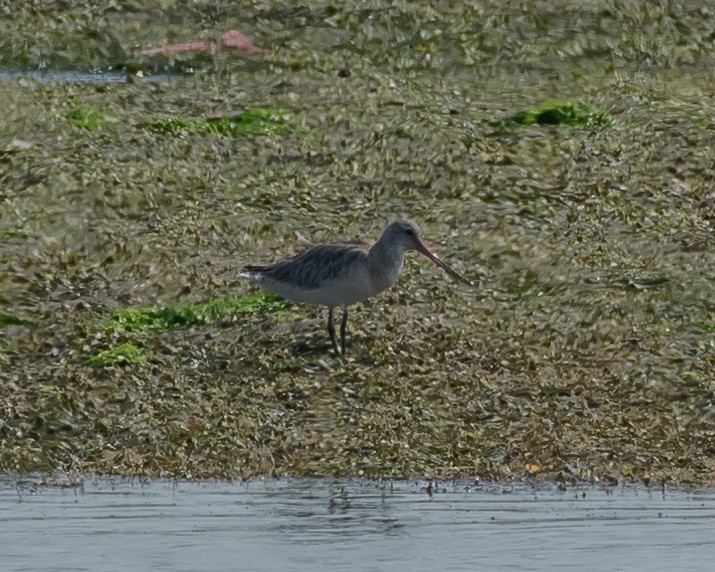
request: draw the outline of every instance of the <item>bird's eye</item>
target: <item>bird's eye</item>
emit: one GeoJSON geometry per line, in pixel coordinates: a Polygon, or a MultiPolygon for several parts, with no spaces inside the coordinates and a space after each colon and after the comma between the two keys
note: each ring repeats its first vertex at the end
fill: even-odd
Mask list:
{"type": "Polygon", "coordinates": [[[413,230],[408,228],[405,232],[408,236],[414,236],[415,234],[413,230]]]}

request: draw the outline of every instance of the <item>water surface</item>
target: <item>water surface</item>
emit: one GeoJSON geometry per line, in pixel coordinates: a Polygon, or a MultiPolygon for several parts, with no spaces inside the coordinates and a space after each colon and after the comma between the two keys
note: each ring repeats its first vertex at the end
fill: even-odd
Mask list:
{"type": "Polygon", "coordinates": [[[548,570],[613,571],[656,570],[709,571],[715,558],[715,491],[704,490],[688,492],[622,488],[584,487],[561,492],[555,486],[439,484],[431,496],[424,482],[329,481],[312,479],[239,482],[182,483],[105,480],[86,481],[82,487],[49,487],[9,482],[0,483],[0,551],[4,571],[171,570],[175,571],[378,570],[548,570]]]}
{"type": "MultiPolygon", "coordinates": [[[[27,71],[0,69],[0,82],[22,79],[28,79],[42,83],[70,84],[79,83],[102,84],[107,83],[127,83],[128,79],[127,73],[115,71],[99,72],[48,70],[42,71],[27,71]]],[[[146,81],[170,81],[181,77],[185,77],[186,74],[146,74],[139,79],[146,81]]]]}

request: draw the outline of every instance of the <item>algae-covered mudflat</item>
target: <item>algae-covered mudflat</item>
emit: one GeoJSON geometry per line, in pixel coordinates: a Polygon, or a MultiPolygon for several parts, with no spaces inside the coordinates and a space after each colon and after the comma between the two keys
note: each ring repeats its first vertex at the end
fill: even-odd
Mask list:
{"type": "Polygon", "coordinates": [[[618,1],[482,2],[183,2],[137,1],[25,3],[0,0],[0,98],[0,471],[191,477],[238,477],[273,474],[575,479],[606,478],[715,483],[715,83],[715,7],[708,3],[618,1]],[[352,309],[347,357],[338,359],[330,351],[322,309],[286,304],[238,280],[241,265],[274,261],[301,248],[299,234],[314,242],[361,235],[375,237],[395,214],[418,220],[427,244],[478,287],[457,284],[423,259],[411,256],[396,287],[352,309]],[[265,52],[228,49],[142,55],[143,50],[191,41],[211,45],[228,29],[239,29],[265,52]],[[74,74],[97,81],[56,81],[74,74]]]}

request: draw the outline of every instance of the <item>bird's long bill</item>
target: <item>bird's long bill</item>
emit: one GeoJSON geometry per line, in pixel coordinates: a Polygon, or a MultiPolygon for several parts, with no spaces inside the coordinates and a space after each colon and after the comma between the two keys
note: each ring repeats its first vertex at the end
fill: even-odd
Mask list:
{"type": "Polygon", "coordinates": [[[450,275],[455,278],[468,285],[473,286],[473,282],[469,280],[454,270],[445,263],[435,254],[428,249],[424,244],[420,244],[418,251],[438,265],[450,275]]]}

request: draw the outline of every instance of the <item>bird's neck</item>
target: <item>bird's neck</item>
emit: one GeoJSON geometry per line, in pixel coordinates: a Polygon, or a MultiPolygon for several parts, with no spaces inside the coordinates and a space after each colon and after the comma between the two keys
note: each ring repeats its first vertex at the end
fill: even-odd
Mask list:
{"type": "Polygon", "coordinates": [[[387,241],[383,237],[373,245],[368,254],[368,264],[371,277],[377,291],[383,290],[389,287],[397,280],[403,264],[404,256],[404,250],[387,241]]]}

